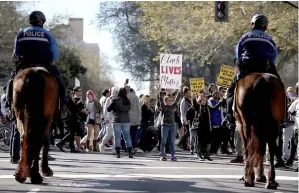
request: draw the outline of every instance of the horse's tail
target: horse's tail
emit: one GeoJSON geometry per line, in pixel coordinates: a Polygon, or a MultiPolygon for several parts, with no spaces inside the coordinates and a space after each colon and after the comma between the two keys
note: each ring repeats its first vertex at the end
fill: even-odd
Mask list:
{"type": "Polygon", "coordinates": [[[266,144],[268,140],[268,136],[271,132],[272,124],[274,124],[274,119],[271,112],[271,101],[274,90],[273,84],[268,82],[262,75],[260,78],[258,78],[253,86],[251,98],[252,102],[251,112],[253,113],[253,117],[250,132],[251,139],[248,146],[252,151],[250,158],[255,167],[264,157],[266,150],[266,144]]]}
{"type": "MultiPolygon", "coordinates": [[[[45,76],[47,72],[41,69],[35,70],[30,70],[24,80],[23,86],[21,92],[18,97],[23,105],[23,127],[27,135],[27,142],[28,142],[27,146],[29,154],[27,155],[34,155],[34,152],[39,151],[37,148],[43,143],[43,139],[45,134],[44,128],[47,123],[47,119],[45,119],[44,110],[45,76]]],[[[30,157],[29,160],[34,158],[30,157]]]]}

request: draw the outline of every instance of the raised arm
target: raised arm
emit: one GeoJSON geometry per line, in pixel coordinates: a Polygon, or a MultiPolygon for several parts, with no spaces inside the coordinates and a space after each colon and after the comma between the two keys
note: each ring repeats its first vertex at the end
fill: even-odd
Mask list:
{"type": "Polygon", "coordinates": [[[160,106],[161,110],[163,110],[165,106],[163,99],[162,92],[162,90],[159,94],[159,98],[160,106]]]}
{"type": "Polygon", "coordinates": [[[223,101],[224,100],[219,101],[214,107],[212,104],[210,101],[211,100],[208,100],[208,104],[209,108],[213,110],[216,109],[218,109],[221,105],[222,107],[223,101]]]}
{"type": "Polygon", "coordinates": [[[176,106],[181,98],[181,93],[182,92],[178,91],[175,98],[174,103],[173,101],[172,106],[176,106]]]}

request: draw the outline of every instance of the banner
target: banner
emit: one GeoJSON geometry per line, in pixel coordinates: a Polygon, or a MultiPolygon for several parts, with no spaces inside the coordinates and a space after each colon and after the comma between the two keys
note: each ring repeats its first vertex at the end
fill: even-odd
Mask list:
{"type": "Polygon", "coordinates": [[[233,67],[222,64],[221,68],[217,81],[217,85],[226,87],[227,89],[230,86],[233,79],[235,75],[235,68],[233,67]]]}
{"type": "Polygon", "coordinates": [[[191,94],[193,97],[193,94],[197,94],[201,91],[204,91],[205,89],[204,78],[191,78],[189,79],[190,83],[191,94]]]}
{"type": "Polygon", "coordinates": [[[160,54],[160,86],[161,88],[170,89],[180,89],[181,85],[182,77],[182,55],[168,54],[160,54]]]}
{"type": "Polygon", "coordinates": [[[80,86],[80,82],[75,76],[75,86],[80,86]]]}

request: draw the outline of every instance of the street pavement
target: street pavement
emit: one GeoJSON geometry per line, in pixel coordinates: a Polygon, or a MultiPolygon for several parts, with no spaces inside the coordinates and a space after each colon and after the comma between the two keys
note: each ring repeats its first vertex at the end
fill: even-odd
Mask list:
{"type": "MultiPolygon", "coordinates": [[[[201,162],[195,157],[186,152],[177,150],[178,162],[167,161],[165,162],[159,161],[158,152],[154,151],[149,154],[137,153],[134,159],[129,159],[123,151],[122,156],[119,160],[112,155],[109,149],[104,154],[90,153],[83,153],[73,154],[53,151],[49,154],[57,159],[54,161],[50,161],[50,166],[54,172],[54,176],[45,178],[43,185],[31,185],[29,179],[23,184],[16,182],[13,175],[17,165],[13,165],[9,163],[9,154],[4,152],[0,153],[0,192],[6,193],[13,192],[29,192],[33,193],[50,192],[67,192],[71,193],[82,192],[93,193],[97,192],[118,193],[155,193],[159,192],[174,193],[188,193],[192,192],[209,193],[259,193],[263,192],[280,193],[292,193],[298,192],[298,173],[294,172],[292,168],[276,169],[277,181],[279,184],[278,190],[268,190],[264,188],[265,184],[258,182],[254,188],[245,187],[239,179],[243,176],[244,164],[234,164],[228,163],[234,156],[223,155],[213,156],[214,162],[207,161],[201,162]]],[[[267,175],[268,169],[268,165],[264,171],[267,175]]]]}

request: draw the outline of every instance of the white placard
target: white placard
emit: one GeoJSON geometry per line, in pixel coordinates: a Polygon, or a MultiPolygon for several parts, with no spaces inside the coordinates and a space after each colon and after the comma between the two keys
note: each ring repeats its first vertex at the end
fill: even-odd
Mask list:
{"type": "Polygon", "coordinates": [[[160,86],[161,88],[170,89],[180,89],[181,85],[182,77],[182,56],[184,55],[166,54],[160,54],[160,86]]]}
{"type": "Polygon", "coordinates": [[[75,86],[80,86],[80,82],[75,76],[75,86]]]}

